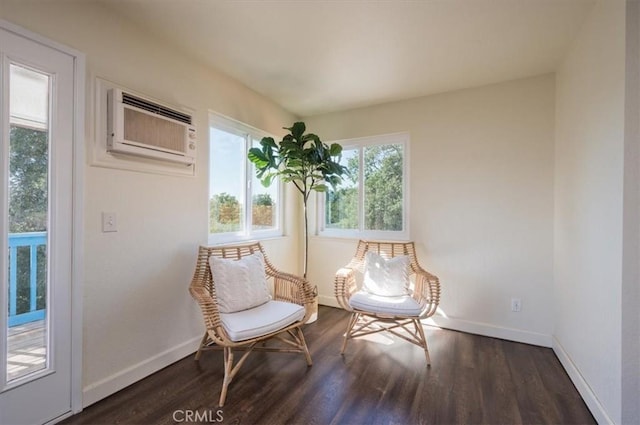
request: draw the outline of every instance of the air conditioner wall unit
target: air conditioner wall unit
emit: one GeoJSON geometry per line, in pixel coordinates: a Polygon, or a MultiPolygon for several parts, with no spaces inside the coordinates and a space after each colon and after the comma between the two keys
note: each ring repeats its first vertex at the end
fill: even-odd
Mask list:
{"type": "Polygon", "coordinates": [[[192,116],[188,114],[139,96],[128,93],[120,89],[114,88],[107,92],[108,113],[107,122],[108,128],[107,151],[112,153],[132,155],[191,165],[195,163],[197,135],[192,116]]]}

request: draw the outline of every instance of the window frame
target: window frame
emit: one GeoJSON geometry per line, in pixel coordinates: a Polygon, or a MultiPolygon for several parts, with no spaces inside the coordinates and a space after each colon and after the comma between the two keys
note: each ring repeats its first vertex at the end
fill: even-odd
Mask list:
{"type": "Polygon", "coordinates": [[[274,228],[263,230],[252,230],[253,182],[255,175],[255,166],[248,160],[247,155],[253,141],[259,141],[264,137],[274,137],[272,134],[209,110],[208,135],[207,182],[207,222],[208,244],[216,244],[254,240],[261,240],[280,237],[284,236],[284,195],[283,184],[280,179],[274,180],[271,186],[276,188],[276,198],[274,204],[277,208],[274,228]],[[244,221],[244,229],[236,232],[209,233],[210,221],[210,201],[211,177],[212,173],[211,166],[212,142],[211,129],[227,132],[244,138],[244,181],[242,197],[245,206],[242,217],[244,221]]]}
{"type": "Polygon", "coordinates": [[[389,240],[407,241],[410,235],[409,222],[409,162],[410,136],[408,132],[395,133],[340,140],[330,143],[340,143],[343,147],[343,151],[357,149],[359,160],[358,183],[358,229],[346,229],[326,228],[326,203],[326,193],[319,193],[317,197],[317,236],[333,238],[389,240]],[[403,169],[402,182],[403,200],[402,223],[403,227],[401,231],[387,230],[364,230],[365,217],[364,162],[364,150],[368,147],[380,145],[402,145],[403,151],[402,165],[403,169]]]}

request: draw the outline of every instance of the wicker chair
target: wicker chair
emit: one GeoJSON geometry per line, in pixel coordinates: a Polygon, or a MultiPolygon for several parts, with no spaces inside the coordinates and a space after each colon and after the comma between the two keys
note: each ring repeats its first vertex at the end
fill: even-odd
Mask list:
{"type": "Polygon", "coordinates": [[[224,352],[224,378],[219,403],[220,408],[224,405],[228,386],[252,350],[294,353],[302,353],[305,357],[308,366],[312,366],[312,360],[301,329],[310,316],[313,303],[313,292],[307,280],[296,276],[278,271],[268,260],[261,245],[257,243],[244,245],[208,247],[200,246],[195,272],[189,289],[190,293],[198,303],[202,311],[206,330],[194,359],[198,361],[203,351],[222,348],[224,352]],[[274,293],[273,300],[296,304],[304,307],[304,317],[268,333],[242,340],[232,338],[223,321],[224,314],[219,311],[215,282],[213,280],[209,260],[211,256],[236,260],[256,252],[261,252],[264,257],[267,278],[273,278],[274,293]],[[234,350],[246,350],[238,361],[234,366],[234,350]],[[276,345],[257,344],[270,339],[277,339],[280,343],[276,345]]]}
{"type": "Polygon", "coordinates": [[[386,331],[407,341],[417,345],[424,349],[427,365],[430,366],[430,358],[425,335],[420,320],[432,316],[436,311],[440,298],[440,284],[438,278],[421,267],[416,256],[414,242],[381,242],[360,240],[354,257],[349,264],[339,270],[335,277],[335,295],[340,306],[351,313],[340,354],[344,354],[348,340],[354,338],[368,335],[379,332],[386,331]],[[385,258],[391,258],[402,255],[408,256],[410,261],[410,275],[416,276],[410,302],[416,306],[412,314],[400,314],[392,309],[386,310],[384,303],[373,308],[354,307],[350,301],[353,295],[360,291],[356,279],[356,273],[364,274],[365,256],[370,250],[385,258]],[[405,331],[401,333],[399,328],[405,331]]]}

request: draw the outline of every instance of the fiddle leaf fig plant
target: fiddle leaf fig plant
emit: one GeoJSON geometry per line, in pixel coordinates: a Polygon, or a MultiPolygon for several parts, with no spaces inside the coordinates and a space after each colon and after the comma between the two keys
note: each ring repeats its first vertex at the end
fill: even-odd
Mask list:
{"type": "Polygon", "coordinates": [[[304,122],[295,122],[292,127],[283,127],[289,131],[278,144],[272,137],[264,137],[260,143],[260,147],[255,147],[249,150],[248,159],[255,165],[256,175],[265,187],[270,186],[274,178],[279,177],[284,183],[293,183],[302,197],[304,210],[304,231],[305,239],[304,262],[304,278],[307,274],[308,246],[308,215],[307,208],[309,198],[312,192],[326,192],[330,186],[334,188],[341,182],[342,176],[348,173],[348,169],[340,163],[342,148],[340,144],[334,143],[329,146],[321,141],[317,135],[310,133],[305,134],[306,126],[304,122]]]}

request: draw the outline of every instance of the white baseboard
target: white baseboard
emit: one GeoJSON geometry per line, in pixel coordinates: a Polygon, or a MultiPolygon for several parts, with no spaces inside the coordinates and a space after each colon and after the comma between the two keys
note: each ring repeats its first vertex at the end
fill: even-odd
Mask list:
{"type": "Polygon", "coordinates": [[[324,305],[332,307],[340,308],[340,307],[335,297],[336,296],[332,296],[318,295],[318,302],[320,305],[324,305]]]}
{"type": "Polygon", "coordinates": [[[465,332],[490,337],[545,347],[551,347],[552,344],[550,335],[518,329],[503,327],[491,324],[444,317],[435,315],[425,321],[425,324],[434,325],[442,328],[465,332]]]}
{"type": "Polygon", "coordinates": [[[608,414],[606,410],[599,400],[570,357],[558,340],[554,336],[552,348],[567,373],[591,412],[598,424],[613,424],[615,423],[608,414]]]}
{"type": "Polygon", "coordinates": [[[197,349],[202,337],[200,336],[169,349],[97,382],[90,384],[83,388],[83,409],[94,403],[138,381],[194,352],[197,349]]]}
{"type": "MultiPolygon", "coordinates": [[[[459,331],[518,342],[547,347],[552,347],[551,336],[549,335],[511,328],[502,327],[484,323],[451,318],[446,318],[442,316],[434,316],[424,321],[425,324],[453,330],[459,331]]],[[[319,295],[318,300],[320,304],[335,307],[340,307],[334,297],[319,295]]]]}

